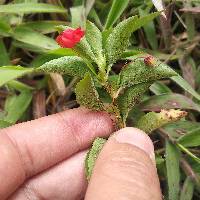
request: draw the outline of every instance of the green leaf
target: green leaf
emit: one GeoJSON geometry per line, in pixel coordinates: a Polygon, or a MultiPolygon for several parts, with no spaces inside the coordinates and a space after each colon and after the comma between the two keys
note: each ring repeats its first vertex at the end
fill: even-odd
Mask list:
{"type": "Polygon", "coordinates": [[[196,98],[196,99],[200,100],[200,95],[191,87],[189,83],[180,76],[174,76],[170,78],[175,82],[182,88],[196,98]]]}
{"type": "Polygon", "coordinates": [[[159,111],[162,109],[170,109],[174,108],[185,109],[190,109],[195,110],[200,112],[200,107],[199,105],[195,103],[190,99],[185,96],[178,94],[174,93],[172,94],[166,94],[153,96],[146,100],[142,102],[139,106],[143,111],[159,111]]]}
{"type": "Polygon", "coordinates": [[[93,79],[89,73],[87,73],[83,79],[77,84],[75,92],[76,92],[76,99],[79,104],[86,107],[87,108],[94,110],[103,110],[103,105],[99,98],[99,95],[94,85],[93,79]]]}
{"type": "Polygon", "coordinates": [[[148,89],[152,83],[150,82],[146,83],[142,83],[131,87],[126,89],[123,94],[118,97],[117,102],[119,108],[121,112],[122,116],[124,120],[125,121],[128,115],[128,113],[133,107],[136,103],[138,103],[143,93],[145,93],[148,89]]]}
{"type": "Polygon", "coordinates": [[[7,99],[7,105],[5,106],[5,110],[7,113],[3,120],[7,121],[8,122],[13,124],[17,122],[16,121],[20,119],[20,118],[27,109],[31,102],[32,98],[32,93],[29,91],[25,91],[18,95],[19,96],[14,95],[9,97],[9,99],[7,99]],[[9,100],[9,104],[8,102],[9,100]]]}
{"type": "Polygon", "coordinates": [[[197,128],[192,130],[191,130],[186,133],[178,139],[178,142],[185,147],[193,147],[200,146],[200,127],[197,128]]]}
{"type": "Polygon", "coordinates": [[[157,129],[167,124],[172,122],[177,121],[182,118],[186,116],[187,113],[184,111],[176,110],[173,109],[169,110],[160,110],[162,111],[158,113],[152,112],[150,112],[141,117],[136,124],[136,127],[142,130],[148,134],[157,129]]]}
{"type": "Polygon", "coordinates": [[[98,156],[106,141],[106,139],[100,138],[96,138],[93,143],[92,146],[92,147],[87,154],[85,161],[85,170],[87,179],[89,180],[92,174],[93,169],[95,165],[96,160],[98,156]]]}
{"type": "Polygon", "coordinates": [[[14,39],[18,40],[19,41],[33,46],[39,48],[46,50],[50,50],[55,49],[59,47],[55,41],[55,40],[44,35],[31,29],[31,28],[20,26],[14,30],[13,35],[14,39]]]}
{"type": "Polygon", "coordinates": [[[8,127],[12,125],[12,124],[3,120],[0,120],[0,129],[8,127]]]}
{"type": "MultiPolygon", "coordinates": [[[[152,48],[152,49],[157,50],[158,48],[158,42],[156,32],[155,26],[153,21],[150,22],[143,27],[144,29],[144,33],[145,31],[146,38],[152,48]]],[[[141,16],[143,16],[147,15],[150,9],[148,7],[147,9],[143,10],[145,9],[139,9],[139,12],[141,16]]]]}
{"type": "Polygon", "coordinates": [[[71,16],[72,27],[76,28],[79,27],[85,27],[86,18],[85,13],[85,8],[81,5],[82,6],[78,6],[72,7],[70,8],[71,16]]]}
{"type": "Polygon", "coordinates": [[[23,83],[15,80],[12,80],[8,82],[7,85],[7,86],[16,90],[20,92],[26,91],[30,91],[35,89],[34,88],[23,83]]]}
{"type": "Polygon", "coordinates": [[[58,73],[67,74],[73,76],[84,77],[85,73],[88,72],[89,72],[89,70],[86,64],[83,60],[83,59],[77,56],[66,56],[56,59],[54,59],[44,64],[38,68],[36,68],[40,71],[58,73]]]}
{"type": "Polygon", "coordinates": [[[16,3],[18,4],[14,4],[0,5],[0,13],[17,13],[15,14],[24,13],[24,14],[31,13],[62,13],[67,11],[64,8],[50,4],[40,3],[16,3]]]}
{"type": "Polygon", "coordinates": [[[7,52],[6,48],[2,39],[0,39],[0,66],[7,65],[11,64],[10,63],[9,56],[7,52]]]}
{"type": "Polygon", "coordinates": [[[169,136],[170,137],[176,140],[178,140],[178,138],[191,131],[197,130],[200,126],[200,123],[196,122],[189,121],[185,120],[181,120],[179,121],[165,125],[163,128],[165,131],[169,136]]]}
{"type": "Polygon", "coordinates": [[[180,166],[179,168],[180,153],[178,149],[177,149],[175,145],[174,145],[168,141],[166,141],[166,163],[167,173],[168,191],[168,199],[171,200],[177,200],[179,199],[180,175],[180,166]]]}
{"type": "Polygon", "coordinates": [[[150,89],[154,94],[159,95],[165,94],[172,93],[172,92],[168,86],[167,86],[163,83],[159,81],[157,81],[151,85],[150,89]]]}
{"type": "Polygon", "coordinates": [[[4,67],[0,67],[0,86],[4,85],[6,83],[11,80],[15,79],[28,73],[30,73],[34,70],[31,68],[24,68],[20,66],[2,66],[4,67]]]}
{"type": "Polygon", "coordinates": [[[0,35],[5,37],[10,36],[11,30],[11,28],[9,24],[8,25],[8,21],[7,23],[4,19],[0,19],[0,35]]]}
{"type": "MultiPolygon", "coordinates": [[[[192,177],[188,176],[185,180],[181,193],[180,198],[180,200],[192,200],[193,198],[194,188],[195,190],[194,185],[195,187],[194,180],[192,180],[192,177]]],[[[199,183],[197,183],[195,184],[198,185],[199,188],[199,183]]]]}
{"type": "Polygon", "coordinates": [[[84,59],[87,59],[88,61],[92,61],[96,62],[96,59],[94,54],[91,48],[91,47],[86,39],[86,37],[85,37],[77,44],[75,44],[77,45],[73,48],[76,53],[81,57],[84,59]]]}
{"type": "Polygon", "coordinates": [[[180,198],[180,200],[192,200],[194,189],[194,184],[191,178],[192,177],[187,177],[184,182],[183,187],[181,191],[180,198]]]}
{"type": "Polygon", "coordinates": [[[105,29],[109,29],[117,20],[121,15],[127,6],[129,2],[129,0],[125,0],[121,1],[117,0],[113,0],[112,6],[107,18],[105,26],[105,29]]]}
{"type": "Polygon", "coordinates": [[[100,31],[92,22],[88,21],[87,20],[86,27],[86,39],[90,46],[95,56],[96,63],[98,64],[101,69],[101,67],[104,68],[106,64],[106,63],[105,59],[103,55],[102,40],[102,35],[100,31]]]}
{"type": "Polygon", "coordinates": [[[44,63],[52,60],[55,59],[65,56],[76,56],[75,52],[71,49],[67,48],[59,48],[57,49],[48,51],[47,53],[43,54],[40,55],[35,58],[31,64],[31,66],[36,67],[43,65],[44,63]]]}
{"type": "Polygon", "coordinates": [[[129,39],[131,35],[131,33],[138,29],[147,23],[152,20],[160,14],[161,13],[157,12],[148,15],[144,17],[139,18],[138,16],[134,16],[127,19],[118,24],[112,31],[108,37],[106,43],[105,48],[107,56],[107,59],[109,64],[113,64],[116,60],[120,58],[122,54],[127,48],[129,44],[129,39]]]}
{"type": "Polygon", "coordinates": [[[33,29],[33,30],[41,33],[46,34],[50,33],[55,32],[57,31],[56,26],[62,25],[65,23],[62,21],[55,21],[51,20],[51,21],[46,20],[42,20],[40,21],[31,21],[24,23],[21,24],[20,27],[24,27],[33,29]]]}
{"type": "Polygon", "coordinates": [[[164,63],[159,63],[159,61],[156,61],[155,66],[148,66],[143,62],[145,61],[141,60],[138,59],[125,66],[121,71],[120,73],[121,79],[121,87],[129,87],[136,84],[148,82],[170,77],[176,75],[176,72],[174,71],[164,63]]]}

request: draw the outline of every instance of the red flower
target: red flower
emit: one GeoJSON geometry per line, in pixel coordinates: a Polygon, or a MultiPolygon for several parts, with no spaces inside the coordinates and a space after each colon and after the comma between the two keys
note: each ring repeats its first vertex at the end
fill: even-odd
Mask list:
{"type": "Polygon", "coordinates": [[[73,48],[79,41],[80,43],[81,38],[85,35],[85,32],[80,28],[78,28],[74,30],[72,29],[67,29],[60,34],[56,39],[57,42],[61,47],[66,48],[73,48]]]}

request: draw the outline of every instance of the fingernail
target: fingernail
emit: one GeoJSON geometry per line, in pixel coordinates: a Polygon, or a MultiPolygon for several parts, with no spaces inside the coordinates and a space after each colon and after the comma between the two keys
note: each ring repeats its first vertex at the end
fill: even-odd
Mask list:
{"type": "Polygon", "coordinates": [[[115,138],[117,142],[122,143],[126,143],[137,147],[138,148],[139,148],[148,154],[150,158],[153,162],[155,165],[155,160],[154,147],[152,142],[148,135],[141,130],[140,130],[136,128],[128,127],[123,129],[122,129],[116,132],[113,136],[113,138],[115,138]]]}

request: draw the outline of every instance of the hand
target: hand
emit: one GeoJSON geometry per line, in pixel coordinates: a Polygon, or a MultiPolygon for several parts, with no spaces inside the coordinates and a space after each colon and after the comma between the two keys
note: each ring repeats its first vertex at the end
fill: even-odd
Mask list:
{"type": "Polygon", "coordinates": [[[158,179],[154,163],[153,146],[149,138],[142,131],[132,128],[126,128],[119,131],[109,139],[102,151],[95,166],[94,171],[87,190],[87,183],[84,172],[84,161],[87,149],[96,137],[108,137],[113,131],[112,122],[107,114],[100,112],[92,112],[81,108],[71,110],[29,122],[16,125],[0,131],[0,175],[1,179],[0,184],[0,199],[19,200],[40,200],[44,199],[53,200],[77,200],[85,197],[86,200],[127,199],[148,199],[161,200],[161,194],[158,179]]]}

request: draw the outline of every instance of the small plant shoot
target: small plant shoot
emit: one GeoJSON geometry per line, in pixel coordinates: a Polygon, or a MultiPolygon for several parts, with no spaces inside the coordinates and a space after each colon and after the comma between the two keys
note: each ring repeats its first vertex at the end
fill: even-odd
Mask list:
{"type": "MultiPolygon", "coordinates": [[[[131,17],[121,22],[109,32],[109,35],[105,38],[99,29],[92,22],[87,21],[84,31],[81,27],[75,29],[68,27],[60,33],[56,40],[59,45],[64,48],[71,48],[77,56],[68,56],[52,60],[44,64],[37,69],[39,71],[54,72],[71,75],[80,79],[75,88],[76,99],[79,104],[94,111],[104,111],[110,113],[117,130],[126,126],[126,120],[130,111],[139,103],[144,94],[155,81],[172,77],[178,74],[168,66],[160,61],[152,55],[140,56],[139,54],[136,59],[129,58],[118,74],[111,75],[112,67],[115,63],[123,59],[122,55],[127,49],[129,45],[129,39],[132,33],[139,28],[158,16],[161,13],[157,12],[143,18],[139,18],[138,16],[131,17]],[[101,95],[98,91],[102,90],[108,97],[109,95],[110,103],[105,102],[101,95]],[[103,39],[105,44],[103,45],[103,39]]],[[[145,115],[137,122],[136,126],[141,129],[149,133],[167,123],[178,120],[186,115],[184,111],[172,110],[171,111],[163,110],[159,113],[151,112],[145,115]]],[[[88,179],[90,178],[94,164],[99,152],[106,140],[98,138],[94,142],[92,147],[86,159],[86,172],[88,179]]]]}

